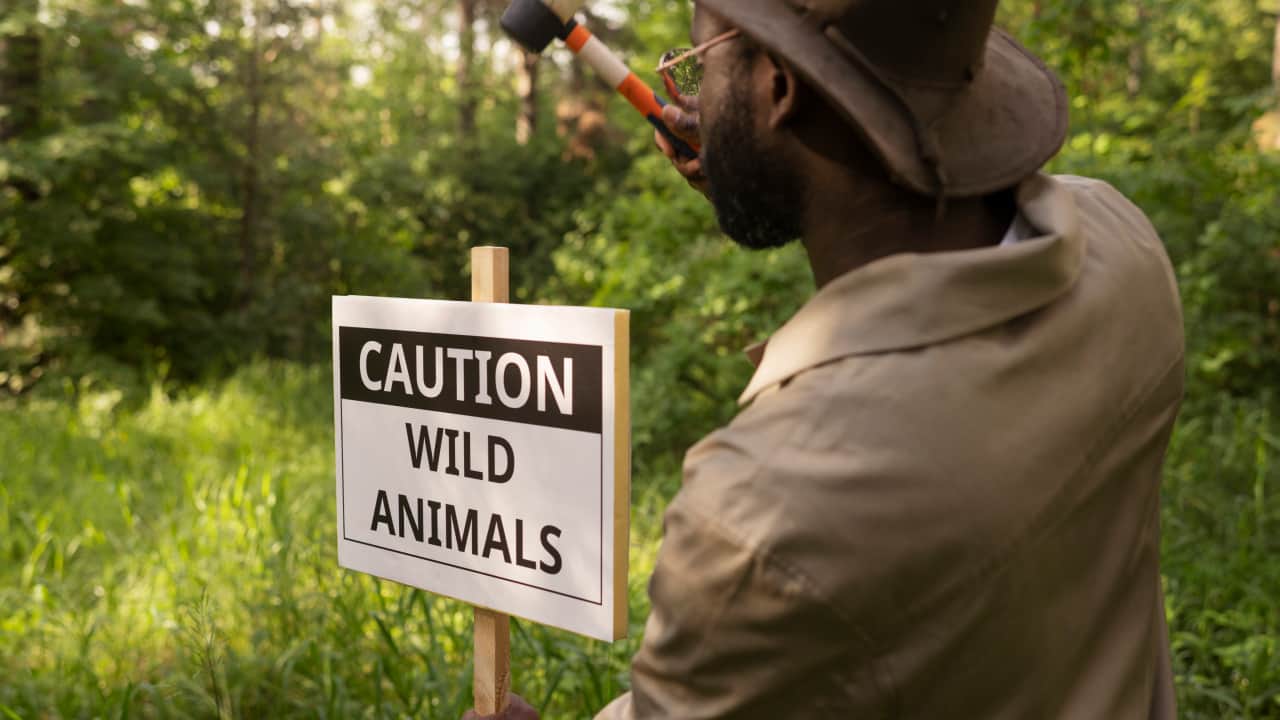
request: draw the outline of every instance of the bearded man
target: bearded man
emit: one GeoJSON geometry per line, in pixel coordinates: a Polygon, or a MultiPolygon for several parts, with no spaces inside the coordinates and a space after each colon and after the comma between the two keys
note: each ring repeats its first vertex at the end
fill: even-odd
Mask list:
{"type": "MultiPolygon", "coordinates": [[[[1159,565],[1159,490],[1163,458],[1183,393],[1184,342],[1178,292],[1165,249],[1142,212],[1102,181],[1042,174],[1066,135],[1068,102],[1061,83],[1038,59],[993,25],[997,0],[698,0],[691,35],[706,68],[697,102],[667,109],[666,123],[703,145],[699,160],[680,160],[660,135],[659,143],[690,182],[706,192],[728,237],[751,249],[803,242],[818,291],[767,343],[736,418],[688,452],[683,487],[666,512],[664,540],[650,584],[652,610],[627,693],[601,711],[599,718],[1002,718],[1173,719],[1175,710],[1159,565]]],[[[533,713],[519,701],[509,717],[533,713]]]]}

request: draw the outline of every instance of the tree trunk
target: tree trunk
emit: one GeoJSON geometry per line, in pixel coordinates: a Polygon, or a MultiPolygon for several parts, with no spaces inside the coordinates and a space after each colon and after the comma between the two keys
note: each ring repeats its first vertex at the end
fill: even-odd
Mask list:
{"type": "Polygon", "coordinates": [[[1273,84],[1277,97],[1278,104],[1280,104],[1280,13],[1278,13],[1276,18],[1275,37],[1273,55],[1272,74],[1273,84]]]}
{"type": "Polygon", "coordinates": [[[474,84],[476,1],[477,0],[459,0],[459,57],[457,71],[457,82],[459,93],[459,131],[463,141],[468,140],[474,135],[476,119],[476,100],[474,84]]]}
{"type": "MultiPolygon", "coordinates": [[[[41,47],[40,38],[34,26],[38,9],[38,0],[8,0],[5,15],[16,16],[26,23],[25,31],[18,35],[0,39],[0,144],[29,135],[39,126],[41,67],[40,63],[41,47]]],[[[41,196],[38,188],[26,179],[12,177],[7,183],[27,201],[35,201],[41,196]]]]}
{"type": "Polygon", "coordinates": [[[259,29],[257,0],[250,0],[255,20],[246,68],[246,96],[248,108],[248,116],[245,131],[245,155],[242,168],[242,214],[239,231],[240,277],[240,308],[248,307],[253,298],[253,289],[256,278],[256,244],[259,221],[260,184],[261,118],[263,102],[261,76],[261,34],[259,29]]]}
{"type": "Polygon", "coordinates": [[[29,24],[23,33],[0,41],[0,106],[4,112],[0,119],[0,142],[26,135],[37,126],[39,117],[40,63],[40,38],[33,27],[38,9],[38,0],[11,0],[7,3],[11,13],[29,24]]]}
{"type": "Polygon", "coordinates": [[[1128,71],[1126,81],[1127,96],[1131,100],[1135,99],[1140,95],[1146,72],[1147,58],[1147,36],[1146,27],[1149,20],[1149,14],[1144,0],[1138,0],[1136,4],[1137,16],[1137,27],[1128,56],[1128,71]]]}
{"type": "Polygon", "coordinates": [[[539,55],[522,50],[519,50],[520,60],[518,65],[517,88],[520,99],[520,111],[517,117],[516,140],[521,145],[527,144],[536,133],[538,125],[539,92],[538,83],[539,55]]]}

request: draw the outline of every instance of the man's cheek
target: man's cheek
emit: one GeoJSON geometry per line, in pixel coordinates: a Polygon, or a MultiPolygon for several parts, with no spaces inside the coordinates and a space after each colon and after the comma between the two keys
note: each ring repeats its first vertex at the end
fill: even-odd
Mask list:
{"type": "Polygon", "coordinates": [[[710,130],[711,125],[715,120],[704,111],[700,113],[698,131],[700,143],[704,149],[708,146],[709,142],[713,135],[710,130]]]}
{"type": "Polygon", "coordinates": [[[704,85],[699,96],[699,131],[700,139],[704,147],[716,135],[712,130],[723,113],[718,98],[718,93],[704,85]]]}

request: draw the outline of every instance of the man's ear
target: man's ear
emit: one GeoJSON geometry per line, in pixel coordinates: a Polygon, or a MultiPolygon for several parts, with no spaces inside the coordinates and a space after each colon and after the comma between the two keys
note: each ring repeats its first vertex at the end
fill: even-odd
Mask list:
{"type": "Polygon", "coordinates": [[[800,110],[802,99],[803,86],[790,65],[777,59],[771,54],[766,54],[767,61],[764,66],[768,74],[770,109],[768,116],[769,127],[775,131],[793,120],[800,110]]]}

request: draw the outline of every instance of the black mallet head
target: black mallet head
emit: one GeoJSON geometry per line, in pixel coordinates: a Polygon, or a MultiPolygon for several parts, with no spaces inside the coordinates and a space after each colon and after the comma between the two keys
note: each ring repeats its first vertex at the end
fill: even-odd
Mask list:
{"type": "Polygon", "coordinates": [[[514,0],[501,17],[500,25],[506,33],[528,51],[540,55],[552,41],[565,36],[566,23],[550,8],[540,0],[514,0]]]}

